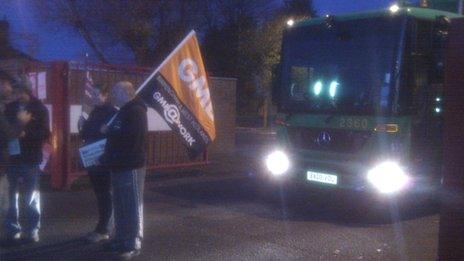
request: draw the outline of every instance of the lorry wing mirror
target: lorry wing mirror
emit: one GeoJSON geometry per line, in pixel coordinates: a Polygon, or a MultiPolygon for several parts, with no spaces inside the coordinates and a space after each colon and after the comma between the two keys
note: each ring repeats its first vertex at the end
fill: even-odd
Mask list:
{"type": "Polygon", "coordinates": [[[449,36],[449,32],[451,28],[451,23],[452,23],[450,18],[446,16],[437,16],[435,21],[434,28],[433,44],[434,54],[433,60],[434,68],[434,74],[437,81],[442,81],[444,76],[444,52],[449,36]]]}
{"type": "Polygon", "coordinates": [[[326,15],[325,18],[325,23],[327,28],[330,29],[334,28],[336,23],[335,18],[333,15],[326,15]]]}
{"type": "Polygon", "coordinates": [[[435,33],[438,39],[437,40],[444,42],[447,40],[448,36],[451,26],[451,20],[449,17],[445,16],[437,16],[435,22],[435,33]]]}

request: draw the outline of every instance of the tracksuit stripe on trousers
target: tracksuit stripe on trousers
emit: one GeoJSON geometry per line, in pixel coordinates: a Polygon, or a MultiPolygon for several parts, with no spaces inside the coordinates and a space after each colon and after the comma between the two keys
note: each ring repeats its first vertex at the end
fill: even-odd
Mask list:
{"type": "Polygon", "coordinates": [[[146,171],[144,167],[139,169],[123,171],[114,171],[111,173],[111,177],[114,194],[113,198],[115,219],[115,236],[114,240],[118,242],[122,242],[126,248],[139,249],[141,248],[141,241],[143,237],[143,190],[146,171]]]}

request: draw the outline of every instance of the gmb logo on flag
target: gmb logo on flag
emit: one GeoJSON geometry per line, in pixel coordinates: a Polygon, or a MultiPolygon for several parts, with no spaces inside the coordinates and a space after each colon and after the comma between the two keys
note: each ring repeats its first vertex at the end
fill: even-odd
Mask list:
{"type": "Polygon", "coordinates": [[[172,125],[176,125],[181,135],[186,142],[191,146],[197,141],[192,137],[192,136],[185,126],[181,123],[181,119],[179,110],[177,106],[172,104],[167,103],[166,99],[164,98],[160,92],[155,92],[153,96],[153,99],[160,105],[161,105],[164,111],[164,117],[168,124],[172,125]]]}
{"type": "Polygon", "coordinates": [[[196,63],[191,59],[184,59],[181,63],[178,68],[178,72],[180,77],[183,81],[187,83],[191,91],[195,92],[196,97],[199,99],[200,104],[207,114],[210,119],[214,122],[214,117],[213,110],[210,97],[209,89],[206,83],[206,78],[204,75],[198,76],[198,67],[196,63]]]}
{"type": "Polygon", "coordinates": [[[180,115],[179,110],[177,106],[172,104],[168,104],[160,92],[155,92],[153,96],[154,100],[155,100],[163,107],[164,113],[164,117],[167,122],[171,124],[180,124],[180,115]]]}

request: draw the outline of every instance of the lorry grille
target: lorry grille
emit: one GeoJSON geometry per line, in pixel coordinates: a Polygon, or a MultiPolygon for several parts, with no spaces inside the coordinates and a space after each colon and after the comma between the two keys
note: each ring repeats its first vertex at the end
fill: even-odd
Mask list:
{"type": "Polygon", "coordinates": [[[322,151],[344,153],[356,153],[360,151],[371,135],[371,132],[367,131],[359,131],[335,129],[324,129],[300,127],[288,127],[288,133],[291,145],[296,148],[300,149],[322,151]]]}

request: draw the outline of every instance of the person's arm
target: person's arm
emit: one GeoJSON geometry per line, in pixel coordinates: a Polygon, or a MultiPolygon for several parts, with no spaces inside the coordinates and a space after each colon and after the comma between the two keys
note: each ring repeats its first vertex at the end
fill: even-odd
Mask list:
{"type": "Polygon", "coordinates": [[[8,141],[14,139],[17,135],[16,128],[11,124],[9,122],[5,116],[1,115],[0,116],[0,140],[4,141],[8,141]]]}
{"type": "Polygon", "coordinates": [[[80,116],[77,124],[79,136],[80,136],[82,140],[83,139],[85,140],[83,136],[83,134],[84,126],[87,120],[82,116],[80,116]]]}
{"type": "Polygon", "coordinates": [[[50,135],[48,111],[44,105],[39,102],[36,107],[33,115],[33,119],[26,125],[25,132],[25,139],[32,140],[39,142],[44,142],[48,140],[50,135]]]}
{"type": "Polygon", "coordinates": [[[6,137],[8,141],[9,140],[17,138],[24,129],[24,126],[20,124],[17,118],[17,112],[18,114],[17,108],[18,108],[16,103],[13,103],[6,106],[2,123],[0,123],[1,130],[0,132],[4,132],[4,137],[6,137]]]}
{"type": "Polygon", "coordinates": [[[50,138],[50,134],[51,134],[49,127],[50,126],[50,122],[47,108],[41,102],[38,107],[39,107],[38,111],[39,116],[39,120],[42,130],[41,128],[42,134],[41,132],[42,137],[41,138],[44,142],[50,138]]]}
{"type": "MultiPolygon", "coordinates": [[[[111,165],[115,163],[113,161],[112,163],[112,158],[116,152],[116,151],[120,146],[117,144],[121,142],[121,140],[120,129],[116,130],[115,130],[110,126],[109,125],[107,130],[105,134],[107,138],[107,142],[105,146],[105,149],[103,154],[99,159],[100,164],[106,166],[111,167],[111,165]]],[[[116,117],[119,118],[120,116],[116,117]]]]}
{"type": "Polygon", "coordinates": [[[14,103],[8,104],[5,109],[5,111],[4,113],[7,120],[11,125],[19,125],[19,122],[17,118],[18,110],[18,105],[15,101],[14,103]]]}
{"type": "Polygon", "coordinates": [[[81,139],[85,141],[89,139],[91,135],[91,134],[94,130],[92,128],[92,118],[94,117],[95,111],[94,109],[90,114],[88,118],[89,119],[84,119],[82,116],[80,120],[82,123],[82,125],[80,129],[79,127],[79,132],[81,139]]]}
{"type": "Polygon", "coordinates": [[[82,128],[80,131],[80,135],[83,140],[94,139],[99,137],[103,138],[107,132],[101,130],[103,126],[105,126],[108,121],[113,117],[115,112],[109,107],[95,107],[90,114],[88,120],[84,121],[82,128]]]}

